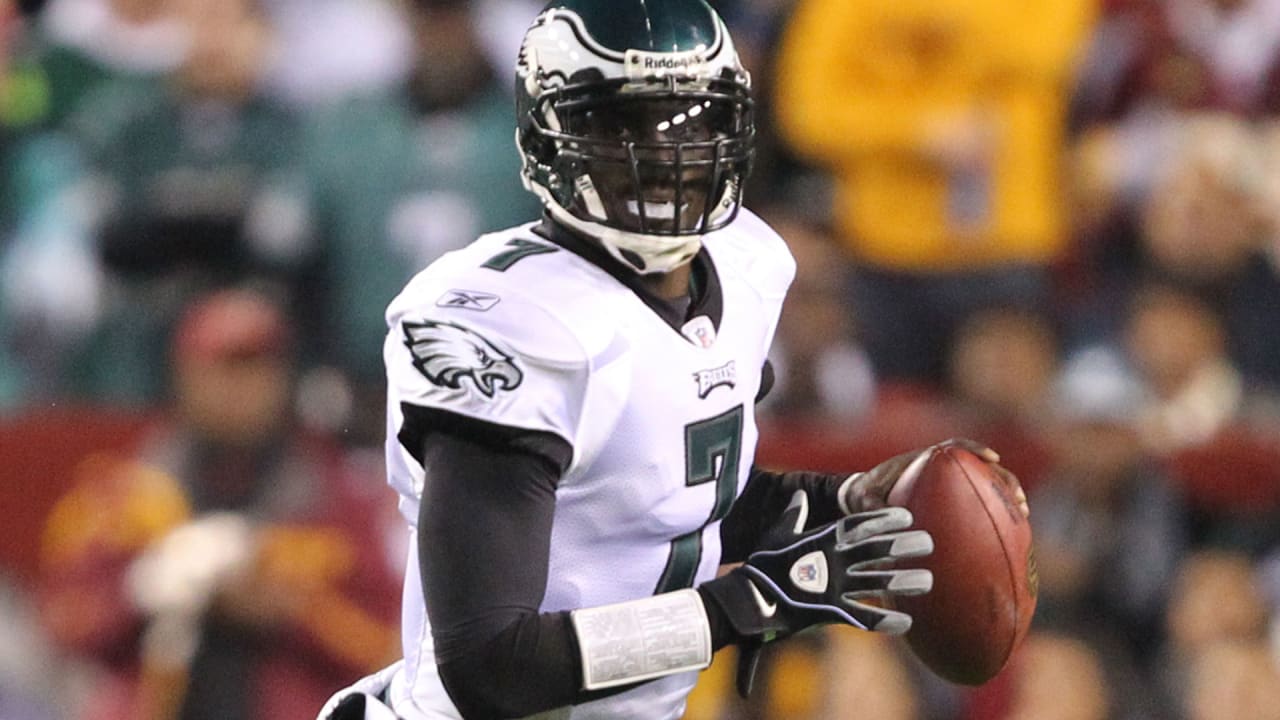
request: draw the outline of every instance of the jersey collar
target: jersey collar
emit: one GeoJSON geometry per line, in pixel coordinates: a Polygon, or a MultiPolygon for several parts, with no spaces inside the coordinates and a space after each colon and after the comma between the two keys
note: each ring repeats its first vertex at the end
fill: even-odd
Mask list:
{"type": "Polygon", "coordinates": [[[600,268],[627,287],[671,328],[683,336],[682,328],[692,319],[701,316],[707,317],[718,333],[723,313],[723,296],[721,283],[714,262],[704,245],[691,261],[692,265],[689,300],[684,301],[661,298],[647,289],[640,281],[639,275],[611,256],[595,242],[556,222],[548,216],[544,216],[542,223],[533,229],[536,234],[577,255],[600,268]]]}

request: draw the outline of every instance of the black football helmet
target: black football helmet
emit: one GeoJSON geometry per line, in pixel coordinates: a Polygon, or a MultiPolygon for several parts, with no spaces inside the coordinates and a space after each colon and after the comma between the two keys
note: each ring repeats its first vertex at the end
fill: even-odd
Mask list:
{"type": "Polygon", "coordinates": [[[704,235],[727,225],[736,216],[753,155],[754,131],[749,74],[743,69],[722,19],[702,0],[555,0],[536,19],[524,37],[516,70],[517,140],[522,156],[524,185],[540,197],[554,219],[598,239],[611,254],[641,273],[665,272],[693,258],[704,235]]]}

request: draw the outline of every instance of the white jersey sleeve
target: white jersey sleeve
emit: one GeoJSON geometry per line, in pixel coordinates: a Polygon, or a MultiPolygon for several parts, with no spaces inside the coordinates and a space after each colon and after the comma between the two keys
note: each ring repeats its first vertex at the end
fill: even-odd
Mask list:
{"type": "MultiPolygon", "coordinates": [[[[483,242],[446,257],[415,277],[387,309],[388,332],[383,349],[388,382],[388,438],[401,437],[408,412],[420,409],[439,411],[508,428],[551,433],[577,451],[585,393],[589,383],[588,362],[578,339],[544,305],[522,290],[513,275],[481,268],[487,252],[483,242]]],[[[422,486],[423,470],[413,456],[419,449],[388,443],[389,481],[402,495],[402,510],[412,523],[422,486]]]]}

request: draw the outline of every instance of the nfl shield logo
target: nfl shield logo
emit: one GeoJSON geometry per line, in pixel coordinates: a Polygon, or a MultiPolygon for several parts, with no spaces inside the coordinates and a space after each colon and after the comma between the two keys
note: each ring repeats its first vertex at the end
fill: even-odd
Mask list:
{"type": "Polygon", "coordinates": [[[826,592],[828,581],[827,561],[822,551],[813,551],[795,561],[789,572],[789,577],[795,586],[805,591],[815,593],[826,592]]]}
{"type": "Polygon", "coordinates": [[[811,583],[817,579],[818,574],[816,566],[812,564],[805,564],[797,568],[797,576],[800,581],[806,583],[811,583]]]}
{"type": "Polygon", "coordinates": [[[681,330],[682,334],[691,342],[701,348],[709,348],[715,343],[716,337],[715,327],[710,318],[704,315],[699,315],[686,323],[681,330]]]}

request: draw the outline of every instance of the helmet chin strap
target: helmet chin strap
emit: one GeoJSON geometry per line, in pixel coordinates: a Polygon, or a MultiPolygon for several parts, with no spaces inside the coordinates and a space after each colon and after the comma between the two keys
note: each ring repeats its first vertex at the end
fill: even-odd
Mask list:
{"type": "Polygon", "coordinates": [[[655,274],[668,272],[688,262],[700,249],[704,235],[668,236],[654,236],[620,230],[577,218],[548,197],[543,197],[544,203],[555,220],[586,235],[597,239],[607,252],[616,259],[639,274],[655,274]],[[643,267],[636,266],[636,259],[643,263],[643,267]]]}
{"type": "MultiPolygon", "coordinates": [[[[705,234],[675,236],[665,235],[650,235],[621,230],[599,223],[578,218],[562,206],[546,186],[534,180],[533,161],[528,154],[522,153],[523,170],[521,177],[524,186],[538,197],[554,219],[562,224],[597,240],[612,257],[639,274],[656,274],[669,272],[691,260],[700,249],[705,234]]],[[[712,213],[713,218],[733,210],[734,187],[727,185],[712,213]]],[[[588,187],[586,193],[582,193],[583,188],[578,188],[580,194],[590,206],[593,200],[599,215],[605,213],[594,188],[588,187]]]]}

